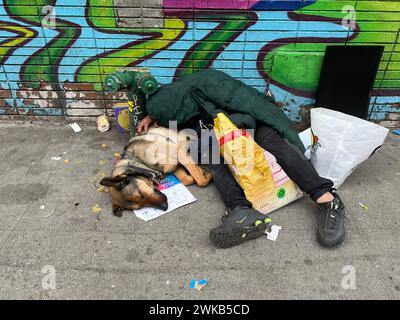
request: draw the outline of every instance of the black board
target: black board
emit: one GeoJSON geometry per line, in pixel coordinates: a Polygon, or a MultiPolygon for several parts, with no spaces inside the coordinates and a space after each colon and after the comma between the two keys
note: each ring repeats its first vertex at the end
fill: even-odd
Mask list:
{"type": "Polygon", "coordinates": [[[365,119],[367,119],[371,93],[377,72],[384,48],[383,46],[327,46],[326,50],[320,78],[319,85],[316,95],[316,101],[315,106],[322,107],[338,111],[365,119]]]}

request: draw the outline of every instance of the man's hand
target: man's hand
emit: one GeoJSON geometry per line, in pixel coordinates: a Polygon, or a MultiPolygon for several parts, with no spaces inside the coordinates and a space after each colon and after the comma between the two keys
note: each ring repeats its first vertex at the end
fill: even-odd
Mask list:
{"type": "Polygon", "coordinates": [[[140,133],[147,133],[149,127],[154,124],[155,127],[158,127],[157,123],[155,123],[153,119],[148,115],[142,119],[139,124],[137,128],[137,132],[140,133]]]}

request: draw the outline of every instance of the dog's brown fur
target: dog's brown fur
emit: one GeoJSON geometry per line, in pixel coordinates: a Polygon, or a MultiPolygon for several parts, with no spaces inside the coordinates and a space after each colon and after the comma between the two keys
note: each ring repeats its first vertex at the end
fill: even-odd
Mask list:
{"type": "MultiPolygon", "coordinates": [[[[190,136],[186,135],[182,132],[177,133],[169,129],[160,127],[159,128],[151,127],[147,134],[132,137],[125,149],[126,152],[134,155],[149,167],[162,173],[162,174],[173,173],[186,185],[196,182],[201,186],[206,186],[212,178],[210,173],[205,170],[194,163],[187,151],[188,143],[190,136]],[[179,166],[183,164],[185,168],[179,166]]],[[[154,178],[153,172],[129,165],[129,159],[122,159],[116,164],[111,177],[107,177],[101,180],[99,183],[110,188],[110,193],[112,197],[112,208],[115,215],[120,216],[123,209],[133,210],[148,206],[159,208],[163,210],[167,209],[168,205],[166,196],[158,190],[154,178]]]]}

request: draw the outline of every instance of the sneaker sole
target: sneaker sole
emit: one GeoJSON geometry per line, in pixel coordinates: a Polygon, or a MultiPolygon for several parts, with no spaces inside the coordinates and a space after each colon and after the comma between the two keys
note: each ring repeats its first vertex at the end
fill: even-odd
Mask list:
{"type": "Polygon", "coordinates": [[[229,229],[225,228],[219,228],[211,230],[210,235],[211,240],[217,247],[222,248],[229,248],[241,244],[246,241],[258,238],[265,234],[265,230],[267,229],[268,224],[262,223],[257,226],[249,227],[250,228],[234,227],[229,229]]]}
{"type": "Polygon", "coordinates": [[[344,234],[337,240],[333,242],[327,241],[325,241],[320,235],[318,231],[317,233],[317,240],[320,245],[324,247],[331,248],[337,246],[341,244],[345,241],[345,234],[344,234]]]}

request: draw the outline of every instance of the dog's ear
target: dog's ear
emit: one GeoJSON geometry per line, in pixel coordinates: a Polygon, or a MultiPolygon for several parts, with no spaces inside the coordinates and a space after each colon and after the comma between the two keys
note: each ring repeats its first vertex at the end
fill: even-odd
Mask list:
{"type": "Polygon", "coordinates": [[[127,180],[127,176],[123,175],[124,176],[118,175],[120,176],[112,177],[107,177],[103,178],[100,182],[101,185],[108,187],[113,187],[119,191],[123,189],[126,185],[128,183],[127,180]]]}
{"type": "Polygon", "coordinates": [[[143,176],[152,179],[157,178],[157,175],[151,171],[140,168],[138,167],[132,166],[128,168],[127,168],[125,172],[126,175],[131,176],[143,176]]]}

